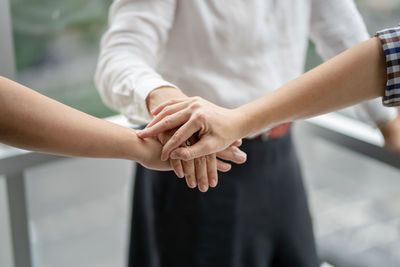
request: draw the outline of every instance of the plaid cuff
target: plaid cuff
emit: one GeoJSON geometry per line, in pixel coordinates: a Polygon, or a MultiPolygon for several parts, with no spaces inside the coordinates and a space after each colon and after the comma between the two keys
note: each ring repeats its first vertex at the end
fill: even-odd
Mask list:
{"type": "Polygon", "coordinates": [[[386,29],[379,31],[375,34],[381,41],[386,58],[387,74],[387,79],[385,95],[383,98],[383,105],[388,106],[400,106],[400,26],[392,28],[386,29]]]}

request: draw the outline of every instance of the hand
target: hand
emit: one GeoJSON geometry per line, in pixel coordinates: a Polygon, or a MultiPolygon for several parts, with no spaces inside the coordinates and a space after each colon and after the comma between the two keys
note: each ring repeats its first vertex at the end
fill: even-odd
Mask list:
{"type": "Polygon", "coordinates": [[[140,146],[142,151],[140,154],[140,158],[138,160],[139,163],[146,168],[156,170],[163,171],[172,170],[172,167],[169,161],[163,161],[160,159],[160,155],[163,147],[161,143],[155,138],[151,138],[141,139],[139,137],[138,141],[140,142],[140,146]]]}
{"type": "MultiPolygon", "coordinates": [[[[202,158],[190,162],[171,160],[171,164],[178,176],[182,176],[181,170],[183,170],[189,187],[195,187],[198,183],[201,190],[200,181],[207,181],[203,178],[195,180],[194,175],[203,177],[209,173],[213,181],[210,185],[216,185],[215,179],[215,169],[218,169],[222,171],[228,171],[232,167],[217,160],[217,167],[211,163],[215,161],[213,156],[202,158]],[[209,166],[208,171],[204,167],[204,160],[209,166]]],[[[149,110],[150,110],[169,99],[187,98],[187,96],[178,89],[166,86],[158,88],[152,91],[146,99],[146,104],[149,110]]],[[[233,146],[228,150],[217,155],[222,159],[239,163],[245,163],[246,159],[245,155],[242,151],[242,157],[238,157],[239,149],[233,146]]],[[[157,134],[162,144],[165,144],[171,136],[166,135],[161,132],[157,134]]],[[[235,146],[239,146],[241,144],[236,143],[235,146]]],[[[202,189],[207,190],[208,186],[202,189]]],[[[175,132],[171,132],[172,135],[175,132]]],[[[168,129],[172,130],[173,128],[168,129]]]]}
{"type": "MultiPolygon", "coordinates": [[[[224,172],[231,170],[231,164],[223,162],[217,159],[215,154],[210,155],[204,156],[193,160],[183,161],[175,159],[169,159],[170,164],[174,169],[177,176],[181,178],[185,175],[187,184],[191,188],[195,188],[198,184],[198,187],[201,192],[205,192],[208,190],[208,186],[215,187],[218,182],[218,177],[217,170],[224,172]]],[[[241,145],[241,142],[237,141],[225,151],[218,154],[217,156],[222,159],[238,163],[242,163],[246,161],[246,156],[239,157],[235,154],[240,153],[245,154],[236,147],[241,145]]],[[[171,130],[157,135],[161,144],[165,144],[177,130],[171,130]]]]}
{"type": "Polygon", "coordinates": [[[399,116],[393,120],[390,121],[383,125],[380,129],[385,140],[385,144],[387,148],[394,152],[398,154],[400,154],[400,116],[399,116]]]}
{"type": "Polygon", "coordinates": [[[220,151],[229,147],[234,141],[240,138],[242,130],[236,127],[243,124],[245,120],[244,116],[233,110],[222,108],[207,101],[199,97],[192,97],[168,101],[155,108],[152,112],[155,117],[148,127],[142,131],[138,132],[139,137],[144,138],[154,136],[170,129],[180,127],[163,147],[161,160],[165,160],[169,158],[176,159],[189,160],[220,151]],[[179,147],[195,133],[197,133],[200,140],[191,147],[179,147]]]}

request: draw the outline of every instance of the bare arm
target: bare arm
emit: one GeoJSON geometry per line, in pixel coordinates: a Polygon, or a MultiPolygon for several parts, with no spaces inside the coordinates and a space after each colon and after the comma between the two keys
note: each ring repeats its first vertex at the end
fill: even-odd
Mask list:
{"type": "Polygon", "coordinates": [[[326,113],[384,95],[386,76],[386,69],[383,51],[381,44],[378,38],[373,38],[346,51],[314,69],[265,96],[257,100],[238,108],[238,112],[244,113],[253,119],[251,124],[244,122],[243,135],[249,134],[278,123],[303,119],[326,113]]]}
{"type": "Polygon", "coordinates": [[[163,157],[187,159],[215,152],[225,148],[229,142],[283,122],[303,119],[332,111],[383,95],[386,81],[386,70],[382,48],[380,42],[377,38],[373,38],[350,49],[267,95],[252,102],[233,110],[225,109],[199,98],[195,98],[166,103],[157,107],[154,111],[155,118],[148,129],[138,135],[142,137],[150,136],[166,130],[170,127],[181,127],[163,148],[163,157]],[[199,132],[200,141],[190,148],[178,148],[179,145],[195,132],[199,132]]]}
{"type": "Polygon", "coordinates": [[[138,161],[146,166],[157,169],[170,169],[169,164],[160,160],[161,146],[158,141],[152,139],[144,140],[139,139],[134,130],[111,123],[91,116],[53,100],[8,79],[0,77],[0,142],[21,148],[48,153],[76,156],[107,158],[120,158],[138,161]]]}

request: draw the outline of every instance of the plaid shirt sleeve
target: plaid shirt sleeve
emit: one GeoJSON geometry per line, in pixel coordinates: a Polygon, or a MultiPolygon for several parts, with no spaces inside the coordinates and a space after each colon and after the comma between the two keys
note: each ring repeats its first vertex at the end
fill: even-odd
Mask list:
{"type": "Polygon", "coordinates": [[[387,79],[385,95],[383,98],[383,105],[388,106],[400,106],[400,26],[392,28],[386,29],[379,31],[375,34],[381,41],[386,59],[387,75],[387,79]]]}

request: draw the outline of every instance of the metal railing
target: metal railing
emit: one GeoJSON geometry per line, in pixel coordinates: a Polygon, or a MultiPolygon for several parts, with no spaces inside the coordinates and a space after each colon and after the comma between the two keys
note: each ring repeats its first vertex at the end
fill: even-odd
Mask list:
{"type": "MultiPolygon", "coordinates": [[[[7,214],[0,214],[0,220],[6,221],[2,224],[11,226],[9,230],[11,237],[11,244],[4,244],[11,248],[11,254],[7,262],[13,262],[12,265],[7,267],[32,267],[32,258],[30,244],[30,239],[28,223],[29,221],[29,213],[27,208],[24,173],[26,169],[34,167],[54,161],[69,158],[61,156],[52,155],[11,148],[4,151],[0,156],[0,174],[5,180],[5,191],[8,208],[3,212],[7,214]]],[[[122,116],[115,116],[106,119],[106,120],[128,127],[134,127],[122,116]]],[[[0,240],[0,242],[9,242],[6,240],[0,240]]]]}

